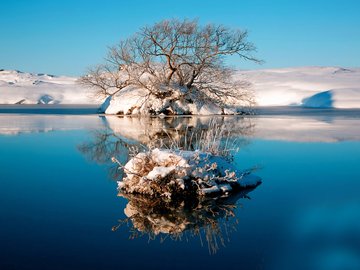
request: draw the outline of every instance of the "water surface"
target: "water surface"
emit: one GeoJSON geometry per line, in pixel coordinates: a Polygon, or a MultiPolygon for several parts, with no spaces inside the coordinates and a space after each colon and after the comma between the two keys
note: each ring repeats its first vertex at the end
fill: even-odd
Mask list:
{"type": "MultiPolygon", "coordinates": [[[[219,216],[213,220],[220,229],[209,244],[205,228],[200,228],[201,234],[195,234],[190,229],[179,238],[173,239],[164,233],[157,236],[140,233],[131,221],[116,227],[127,218],[124,211],[129,203],[128,199],[118,196],[116,180],[122,177],[110,161],[111,155],[126,161],[130,146],[138,144],[148,145],[167,134],[175,140],[180,140],[189,127],[195,130],[206,130],[211,119],[207,117],[151,119],[108,117],[99,117],[95,115],[0,115],[0,269],[195,269],[360,269],[360,173],[359,169],[360,153],[360,121],[359,117],[333,116],[300,117],[288,115],[244,118],[234,117],[217,117],[215,121],[222,127],[231,128],[241,150],[234,156],[234,162],[242,169],[258,166],[257,174],[264,180],[260,186],[235,200],[234,216],[219,216]]],[[[195,214],[192,205],[177,215],[195,214]]],[[[169,210],[150,209],[159,218],[169,210]]],[[[199,225],[203,220],[201,215],[196,215],[199,225]]]]}

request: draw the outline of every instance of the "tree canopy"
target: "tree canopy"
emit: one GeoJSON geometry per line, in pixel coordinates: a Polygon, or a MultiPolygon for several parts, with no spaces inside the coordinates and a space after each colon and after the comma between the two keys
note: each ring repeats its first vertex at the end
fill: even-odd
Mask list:
{"type": "Polygon", "coordinates": [[[105,63],[90,69],[89,73],[80,79],[83,84],[96,88],[97,96],[113,96],[129,86],[141,87],[148,91],[148,95],[158,98],[186,99],[209,100],[221,106],[238,100],[251,102],[252,98],[248,90],[249,84],[243,81],[236,80],[233,75],[235,70],[226,65],[226,57],[235,55],[242,59],[259,63],[260,61],[252,55],[256,50],[255,46],[247,40],[247,31],[232,29],[221,25],[209,24],[203,26],[199,24],[197,20],[182,20],[172,19],[158,22],[153,25],[144,27],[131,37],[110,48],[105,63]]]}

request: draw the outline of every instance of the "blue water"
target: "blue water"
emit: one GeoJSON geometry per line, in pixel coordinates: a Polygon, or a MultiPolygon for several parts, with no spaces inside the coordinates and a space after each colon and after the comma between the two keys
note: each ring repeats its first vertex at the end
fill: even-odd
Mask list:
{"type": "MultiPolygon", "coordinates": [[[[262,177],[263,183],[244,198],[238,200],[235,218],[221,221],[232,223],[232,229],[223,234],[224,240],[215,253],[209,252],[206,241],[201,242],[199,237],[188,235],[181,240],[166,239],[162,242],[159,237],[151,241],[147,235],[130,240],[132,224],[120,226],[115,232],[110,229],[125,217],[124,210],[128,201],[118,196],[110,162],[96,160],[79,149],[81,145],[94,142],[95,132],[109,129],[109,125],[105,125],[95,116],[85,119],[73,117],[65,119],[61,116],[34,123],[17,132],[4,132],[18,126],[18,118],[14,117],[14,122],[0,117],[0,131],[7,135],[0,135],[0,269],[223,269],[360,269],[360,142],[354,133],[354,139],[328,142],[328,138],[310,142],[306,141],[279,140],[255,134],[246,135],[247,142],[235,156],[235,162],[244,169],[258,165],[260,167],[255,173],[262,177]],[[68,123],[79,121],[77,129],[68,123]]],[[[118,156],[126,155],[126,147],[119,147],[118,156]]]]}

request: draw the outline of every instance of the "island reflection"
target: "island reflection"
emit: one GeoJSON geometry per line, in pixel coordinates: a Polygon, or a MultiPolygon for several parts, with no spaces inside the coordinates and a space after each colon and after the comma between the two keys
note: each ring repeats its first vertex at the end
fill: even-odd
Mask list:
{"type": "MultiPolygon", "coordinates": [[[[114,180],[118,181],[122,179],[123,173],[116,165],[110,163],[111,158],[115,157],[124,165],[134,153],[132,152],[156,148],[174,148],[192,150],[197,149],[197,144],[206,142],[199,141],[199,137],[203,140],[215,132],[220,134],[217,144],[231,144],[229,156],[251,142],[249,138],[253,135],[254,125],[250,118],[238,118],[234,122],[234,118],[222,117],[176,117],[158,118],[124,117],[103,117],[107,129],[92,130],[91,140],[80,145],[79,150],[89,159],[101,164],[107,164],[110,177],[114,180]]],[[[188,237],[199,237],[203,245],[207,245],[210,253],[213,254],[229,240],[230,234],[235,228],[238,221],[236,214],[240,199],[249,199],[248,193],[255,188],[250,188],[230,194],[209,198],[178,198],[174,199],[156,198],[151,198],[141,195],[127,194],[120,191],[118,195],[128,201],[124,211],[126,218],[120,219],[117,225],[113,226],[113,232],[126,223],[130,227],[131,239],[144,236],[152,240],[158,238],[162,241],[168,238],[174,240],[188,239],[188,237]]]]}
{"type": "Polygon", "coordinates": [[[222,137],[219,141],[220,144],[229,143],[230,139],[234,151],[237,151],[250,143],[250,139],[254,131],[255,126],[251,118],[236,117],[236,122],[233,117],[168,117],[164,118],[132,117],[121,117],[109,116],[111,117],[102,117],[104,128],[91,130],[91,139],[79,145],[78,149],[88,160],[108,166],[109,175],[112,179],[117,180],[122,177],[122,171],[117,170],[117,166],[111,162],[111,158],[116,157],[123,165],[128,161],[132,152],[152,148],[171,148],[175,145],[179,148],[185,147],[189,150],[194,150],[197,144],[202,142],[196,139],[205,137],[216,129],[220,133],[222,137]]]}
{"type": "Polygon", "coordinates": [[[129,201],[124,210],[125,218],[119,220],[117,225],[113,226],[112,230],[115,231],[126,223],[130,229],[130,239],[141,237],[148,237],[151,241],[159,238],[161,242],[168,238],[172,240],[183,240],[192,237],[199,237],[201,245],[207,245],[210,254],[214,254],[229,241],[232,231],[236,230],[236,226],[238,223],[237,213],[236,209],[242,205],[238,202],[242,199],[251,199],[248,195],[254,188],[235,193],[230,196],[224,196],[212,198],[205,198],[186,200],[170,200],[166,201],[161,198],[149,198],[144,196],[120,193],[118,194],[129,201]]]}

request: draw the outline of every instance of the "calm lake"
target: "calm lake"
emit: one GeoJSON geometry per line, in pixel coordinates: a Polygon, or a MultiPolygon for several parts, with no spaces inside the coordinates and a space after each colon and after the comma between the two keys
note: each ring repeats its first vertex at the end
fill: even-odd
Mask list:
{"type": "Polygon", "coordinates": [[[355,269],[360,269],[360,117],[357,113],[349,115],[326,114],[322,115],[275,115],[244,117],[227,117],[131,118],[108,117],[93,115],[64,115],[16,114],[0,114],[0,269],[236,269],[355,269]],[[118,196],[116,180],[121,180],[122,173],[111,164],[111,157],[115,156],[124,163],[132,147],[139,144],[148,146],[162,138],[178,141],[189,131],[206,132],[212,120],[220,127],[230,131],[239,148],[232,161],[241,169],[256,168],[254,172],[263,179],[261,185],[219,205],[205,202],[192,205],[178,205],[171,209],[158,207],[135,199],[118,196]],[[131,207],[140,214],[138,219],[127,219],[126,211],[131,207]],[[175,236],[167,232],[174,223],[182,233],[175,236]]]}

